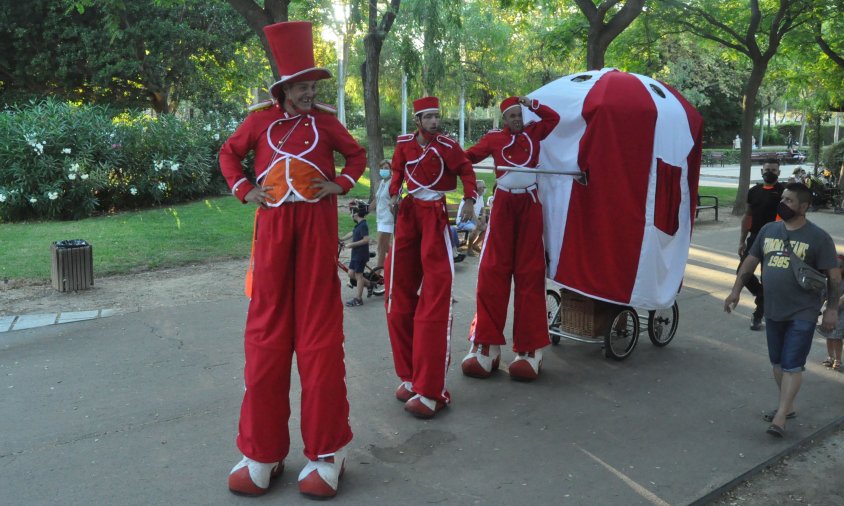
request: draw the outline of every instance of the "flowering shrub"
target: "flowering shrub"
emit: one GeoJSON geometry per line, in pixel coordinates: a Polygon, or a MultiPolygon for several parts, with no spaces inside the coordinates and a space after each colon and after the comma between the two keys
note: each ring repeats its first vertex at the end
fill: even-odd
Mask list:
{"type": "Polygon", "coordinates": [[[48,99],[25,107],[7,109],[0,113],[0,221],[16,221],[32,219],[77,219],[100,212],[131,209],[163,203],[173,204],[226,190],[215,157],[222,143],[236,126],[235,122],[208,115],[188,121],[169,116],[153,118],[140,114],[113,114],[107,108],[96,106],[79,106],[48,99]]]}

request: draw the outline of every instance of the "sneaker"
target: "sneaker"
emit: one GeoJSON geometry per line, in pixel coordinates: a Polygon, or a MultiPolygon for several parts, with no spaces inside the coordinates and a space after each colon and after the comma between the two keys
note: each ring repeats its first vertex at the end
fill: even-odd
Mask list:
{"type": "Polygon", "coordinates": [[[493,372],[499,368],[500,360],[500,346],[473,343],[468,354],[463,358],[461,366],[464,375],[481,379],[488,378],[493,372]]]}
{"type": "Polygon", "coordinates": [[[762,319],[761,317],[753,316],[752,319],[750,329],[754,331],[758,331],[761,330],[762,326],[762,319]]]}
{"type": "Polygon", "coordinates": [[[395,392],[396,399],[404,403],[410,400],[416,393],[413,391],[411,382],[406,381],[401,383],[395,392]]]}
{"type": "Polygon", "coordinates": [[[445,407],[445,403],[441,401],[437,401],[418,394],[417,394],[405,403],[405,410],[407,411],[417,418],[426,419],[432,418],[445,407]]]}
{"type": "Polygon", "coordinates": [[[284,466],[284,462],[268,463],[262,463],[245,457],[236,465],[232,469],[228,478],[228,487],[231,492],[238,495],[257,496],[265,494],[268,490],[271,480],[279,475],[283,472],[284,466]]]}
{"type": "Polygon", "coordinates": [[[522,381],[533,381],[537,378],[541,369],[542,361],[542,350],[538,349],[528,353],[519,353],[508,368],[511,379],[522,381]]]}
{"type": "Polygon", "coordinates": [[[361,306],[364,304],[363,303],[362,299],[358,298],[353,298],[348,301],[344,304],[348,307],[354,307],[361,306]]]}
{"type": "Polygon", "coordinates": [[[317,461],[309,461],[299,474],[298,480],[300,493],[309,496],[317,498],[330,498],[336,496],[339,484],[339,479],[343,475],[345,466],[346,454],[345,450],[339,450],[333,454],[322,456],[317,461]]]}

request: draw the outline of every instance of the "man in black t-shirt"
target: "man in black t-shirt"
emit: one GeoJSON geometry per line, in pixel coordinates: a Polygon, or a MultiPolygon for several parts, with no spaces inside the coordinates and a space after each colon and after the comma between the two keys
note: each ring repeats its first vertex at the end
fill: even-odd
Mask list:
{"type": "MultiPolygon", "coordinates": [[[[777,181],[780,174],[779,162],[775,159],[764,162],[762,169],[762,177],[764,182],[757,184],[748,190],[746,212],[742,219],[740,241],[738,251],[740,259],[739,266],[744,261],[759,231],[764,225],[777,219],[777,208],[785,186],[777,181]]],[[[745,286],[755,297],[756,307],[752,316],[751,330],[761,330],[764,312],[764,300],[761,282],[754,274],[745,279],[745,286]]]]}

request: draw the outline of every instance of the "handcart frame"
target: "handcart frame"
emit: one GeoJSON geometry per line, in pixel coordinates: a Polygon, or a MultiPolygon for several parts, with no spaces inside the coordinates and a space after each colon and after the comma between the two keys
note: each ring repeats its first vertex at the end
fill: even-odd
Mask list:
{"type": "Polygon", "coordinates": [[[556,345],[563,338],[583,343],[603,345],[604,354],[608,358],[620,361],[630,356],[637,345],[640,334],[643,328],[654,346],[663,347],[669,344],[675,337],[679,321],[679,308],[676,300],[670,308],[655,310],[639,311],[629,306],[618,305],[587,298],[566,290],[558,290],[546,289],[546,303],[549,331],[552,343],[556,345]],[[564,306],[568,300],[579,300],[583,306],[573,312],[581,319],[574,326],[568,317],[571,313],[564,314],[564,306]]]}

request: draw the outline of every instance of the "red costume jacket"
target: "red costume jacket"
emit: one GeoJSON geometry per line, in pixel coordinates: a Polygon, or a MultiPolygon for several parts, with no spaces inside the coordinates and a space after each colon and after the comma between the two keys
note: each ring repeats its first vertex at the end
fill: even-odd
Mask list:
{"type": "Polygon", "coordinates": [[[222,172],[234,195],[244,203],[246,194],[256,186],[245,175],[241,162],[252,148],[256,153],[254,164],[256,176],[259,180],[273,161],[285,157],[303,160],[314,166],[328,179],[340,185],[346,193],[352,188],[366,168],[366,154],[341,123],[331,114],[315,109],[304,115],[293,116],[282,110],[278,103],[270,107],[251,113],[222,147],[220,153],[220,164],[222,172]],[[341,171],[339,176],[335,173],[333,151],[340,152],[344,156],[346,165],[341,171]]]}
{"type": "MultiPolygon", "coordinates": [[[[552,108],[539,104],[538,100],[533,100],[529,109],[540,117],[540,121],[527,124],[519,134],[514,134],[506,127],[502,130],[493,130],[484,135],[477,144],[467,150],[466,155],[472,163],[477,163],[492,155],[496,167],[507,167],[536,168],[538,161],[541,141],[547,137],[560,121],[560,117],[552,108]]],[[[496,170],[496,179],[508,174],[507,171],[496,170]]],[[[510,173],[514,177],[517,173],[510,173]]],[[[518,187],[514,186],[504,185],[510,187],[518,187]]]]}
{"type": "Polygon", "coordinates": [[[476,179],[472,165],[457,142],[443,135],[438,135],[423,148],[416,140],[416,133],[398,136],[396,147],[392,161],[392,176],[389,193],[392,197],[400,192],[402,181],[406,180],[409,193],[426,188],[434,191],[443,192],[455,190],[457,176],[461,178],[463,184],[464,198],[475,198],[475,185],[476,179]]]}

